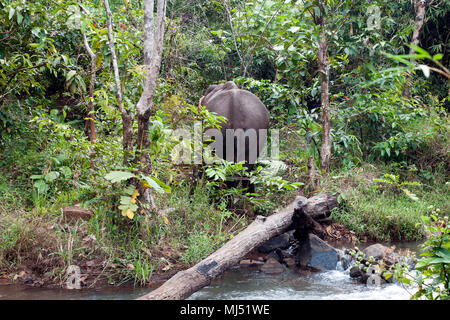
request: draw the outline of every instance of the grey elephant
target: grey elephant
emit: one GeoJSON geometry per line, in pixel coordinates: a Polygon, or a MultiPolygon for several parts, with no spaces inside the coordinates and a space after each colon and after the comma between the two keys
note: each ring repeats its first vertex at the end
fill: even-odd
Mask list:
{"type": "MultiPolygon", "coordinates": [[[[237,85],[231,81],[216,85],[212,85],[205,91],[204,96],[200,99],[199,104],[205,106],[207,110],[216,114],[227,118],[227,122],[221,124],[221,130],[222,142],[220,145],[223,149],[216,148],[216,155],[231,162],[237,162],[244,161],[248,169],[251,170],[258,157],[266,144],[267,136],[267,130],[269,127],[269,113],[267,109],[257,96],[246,90],[239,89],[237,85]]],[[[249,183],[249,181],[245,181],[244,186],[249,188],[249,192],[254,192],[254,185],[249,183]]]]}
{"type": "Polygon", "coordinates": [[[199,104],[205,106],[207,110],[216,114],[227,118],[227,122],[221,125],[223,141],[223,153],[216,149],[216,154],[225,159],[231,162],[238,162],[244,160],[249,167],[256,162],[257,157],[259,156],[266,142],[267,134],[267,130],[269,127],[269,113],[267,109],[257,96],[246,90],[239,89],[237,85],[231,81],[216,85],[212,85],[205,91],[204,96],[200,99],[199,104]],[[233,157],[229,152],[227,158],[227,148],[234,147],[233,157]],[[231,138],[226,136],[227,134],[234,136],[231,138]]]}

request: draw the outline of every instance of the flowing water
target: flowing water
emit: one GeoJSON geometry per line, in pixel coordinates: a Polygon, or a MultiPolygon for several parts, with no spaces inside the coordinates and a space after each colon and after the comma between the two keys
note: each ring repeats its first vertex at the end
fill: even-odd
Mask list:
{"type": "MultiPolygon", "coordinates": [[[[234,299],[251,300],[255,299],[264,300],[274,299],[279,300],[343,300],[347,299],[358,300],[396,300],[409,299],[410,294],[398,284],[387,284],[377,288],[370,288],[363,284],[356,283],[350,278],[348,270],[341,270],[337,269],[304,275],[300,275],[294,271],[288,270],[282,274],[265,274],[255,269],[234,268],[227,271],[218,279],[214,280],[212,284],[193,294],[189,299],[220,299],[229,300],[234,299]]],[[[97,289],[68,290],[62,289],[45,289],[11,284],[13,285],[0,285],[0,300],[7,299],[34,300],[34,299],[69,300],[125,300],[134,299],[149,292],[149,288],[119,287],[109,287],[97,289]]],[[[418,252],[417,243],[398,243],[396,248],[407,248],[414,252],[418,252]]]]}
{"type": "Polygon", "coordinates": [[[235,300],[272,300],[344,300],[348,299],[355,300],[396,300],[409,299],[410,296],[407,291],[400,286],[395,284],[389,284],[378,288],[370,289],[366,285],[353,282],[350,278],[348,271],[333,270],[321,272],[309,275],[299,275],[295,272],[289,271],[279,275],[268,275],[261,272],[246,270],[235,269],[228,272],[216,283],[197,292],[189,299],[200,299],[207,300],[212,299],[235,300]]]}

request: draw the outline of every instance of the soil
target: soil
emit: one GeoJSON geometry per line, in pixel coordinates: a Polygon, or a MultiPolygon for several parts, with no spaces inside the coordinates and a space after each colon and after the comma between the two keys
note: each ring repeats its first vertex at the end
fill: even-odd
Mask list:
{"type": "MultiPolygon", "coordinates": [[[[48,275],[37,272],[38,268],[35,264],[28,264],[17,269],[10,273],[3,271],[0,275],[0,285],[5,285],[14,283],[18,284],[27,285],[31,287],[36,287],[53,289],[54,288],[65,288],[65,282],[56,280],[48,275]]],[[[92,261],[85,261],[82,263],[77,263],[81,270],[81,288],[101,288],[112,284],[117,285],[117,284],[127,286],[125,285],[133,284],[133,281],[121,282],[119,278],[115,279],[107,278],[111,273],[110,271],[105,274],[104,269],[96,266],[89,267],[92,261]]],[[[170,270],[158,270],[154,271],[146,286],[153,287],[158,287],[178,272],[183,270],[187,267],[181,264],[173,265],[170,270]]]]}

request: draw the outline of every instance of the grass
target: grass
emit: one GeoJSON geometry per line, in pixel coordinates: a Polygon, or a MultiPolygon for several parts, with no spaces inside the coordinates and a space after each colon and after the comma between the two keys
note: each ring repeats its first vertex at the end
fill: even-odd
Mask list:
{"type": "Polygon", "coordinates": [[[131,221],[120,219],[120,214],[104,202],[100,202],[90,208],[94,210],[94,216],[91,220],[67,224],[63,219],[60,208],[80,201],[80,193],[75,191],[61,193],[51,201],[47,200],[40,204],[40,211],[26,205],[22,195],[9,184],[5,174],[0,181],[0,188],[3,192],[0,197],[0,270],[15,272],[21,268],[26,268],[37,272],[49,282],[63,284],[65,280],[65,271],[70,264],[80,265],[83,271],[91,270],[97,279],[107,279],[110,284],[118,284],[129,281],[142,285],[148,283],[156,271],[163,272],[180,269],[193,265],[217,249],[234,234],[246,226],[247,220],[245,216],[238,216],[226,210],[217,209],[215,203],[211,202],[208,190],[200,187],[192,190],[186,185],[175,187],[170,195],[155,198],[160,209],[169,209],[165,219],[155,212],[145,220],[143,216],[131,221]],[[90,269],[82,268],[90,265],[90,269]]]}
{"type": "MultiPolygon", "coordinates": [[[[361,238],[376,241],[404,241],[421,240],[425,235],[421,223],[421,216],[428,215],[435,209],[443,216],[448,215],[450,208],[448,203],[449,191],[448,185],[441,181],[434,181],[433,186],[423,183],[419,186],[405,186],[409,191],[414,193],[419,199],[415,201],[406,195],[399,187],[391,186],[383,186],[375,182],[374,179],[382,177],[384,172],[391,172],[396,169],[391,166],[378,165],[379,168],[366,164],[359,168],[356,168],[340,174],[331,177],[327,187],[341,193],[346,200],[345,205],[335,209],[332,215],[333,220],[344,225],[355,232],[361,238]]],[[[408,172],[409,181],[422,182],[420,176],[408,172]]]]}

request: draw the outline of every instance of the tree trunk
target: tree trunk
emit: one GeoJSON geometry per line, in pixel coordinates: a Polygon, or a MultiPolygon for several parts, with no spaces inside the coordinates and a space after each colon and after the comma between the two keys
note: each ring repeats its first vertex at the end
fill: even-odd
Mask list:
{"type": "Polygon", "coordinates": [[[329,92],[328,88],[329,84],[329,65],[328,48],[327,44],[325,20],[323,15],[324,7],[327,3],[327,1],[319,1],[321,13],[317,20],[316,24],[320,25],[318,59],[318,69],[321,79],[321,112],[322,134],[322,145],[320,154],[321,156],[321,168],[326,173],[328,173],[330,169],[331,147],[330,131],[331,127],[331,122],[329,106],[329,92]]]}
{"type": "MultiPolygon", "coordinates": [[[[415,26],[412,37],[411,43],[417,46],[419,46],[420,33],[422,29],[424,22],[425,18],[426,8],[428,4],[426,0],[414,0],[414,8],[416,15],[414,24],[415,26]]],[[[405,81],[402,90],[402,94],[405,99],[410,99],[413,85],[413,81],[411,73],[407,72],[405,75],[405,81]]],[[[415,54],[415,50],[411,47],[410,52],[411,55],[415,54]]]]}
{"type": "Polygon", "coordinates": [[[108,0],[104,0],[107,15],[108,33],[109,44],[112,60],[114,73],[114,77],[116,85],[116,96],[119,109],[121,113],[123,128],[123,144],[124,156],[123,163],[127,164],[129,156],[133,149],[133,124],[131,116],[128,112],[123,106],[121,84],[114,42],[112,25],[111,16],[112,16],[108,0]]]}
{"type": "MultiPolygon", "coordinates": [[[[156,24],[153,17],[154,5],[154,0],[144,0],[144,62],[146,73],[143,92],[136,106],[137,112],[138,129],[137,140],[137,161],[142,173],[147,174],[151,174],[151,161],[149,152],[150,142],[149,132],[150,118],[153,105],[153,98],[159,76],[162,59],[163,44],[164,36],[164,24],[166,12],[167,0],[157,0],[157,11],[156,24]]],[[[149,189],[145,189],[138,185],[140,196],[140,202],[149,203],[151,197],[149,193],[149,189]]]]}
{"type": "Polygon", "coordinates": [[[86,34],[87,33],[83,32],[83,42],[86,50],[91,59],[90,76],[91,76],[90,80],[89,89],[89,97],[86,120],[85,125],[85,131],[87,134],[91,143],[96,143],[96,131],[94,119],[95,118],[94,107],[94,93],[96,77],[96,68],[97,63],[96,60],[96,56],[92,50],[87,40],[86,34]]]}
{"type": "Polygon", "coordinates": [[[315,190],[317,186],[316,185],[316,176],[315,169],[314,160],[312,156],[310,156],[307,161],[308,175],[308,183],[310,188],[312,188],[312,190],[315,190]]]}
{"type": "MultiPolygon", "coordinates": [[[[300,206],[304,208],[304,213],[320,211],[314,207],[319,206],[326,211],[330,210],[329,206],[333,203],[335,196],[325,194],[309,199],[299,196],[287,207],[268,217],[258,216],[249,226],[214,253],[194,266],[184,271],[179,272],[161,286],[148,294],[140,298],[142,300],[173,300],[186,299],[195,292],[210,284],[211,280],[217,277],[230,267],[236,264],[250,252],[257,248],[268,240],[293,228],[293,219],[294,209],[300,206]]],[[[308,221],[312,221],[310,217],[308,221]]]]}

